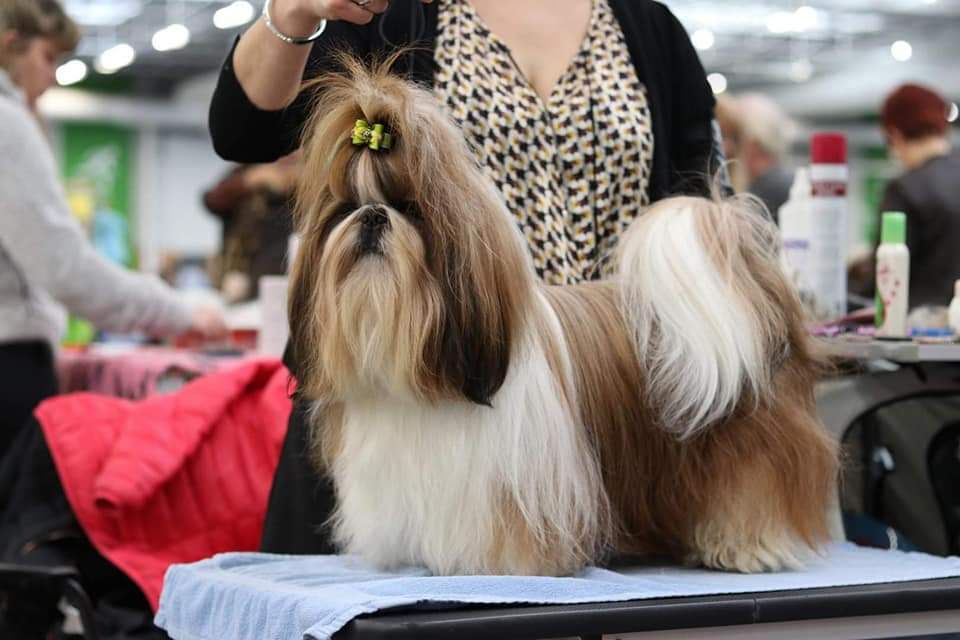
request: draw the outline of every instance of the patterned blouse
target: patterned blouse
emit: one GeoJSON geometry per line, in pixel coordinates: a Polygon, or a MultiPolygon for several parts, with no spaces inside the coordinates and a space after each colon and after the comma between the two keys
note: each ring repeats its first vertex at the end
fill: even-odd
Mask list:
{"type": "Polygon", "coordinates": [[[495,181],[527,239],[538,275],[550,284],[570,284],[603,276],[602,264],[622,232],[649,201],[648,186],[653,156],[653,131],[645,88],[639,81],[619,25],[607,0],[592,0],[591,20],[581,47],[545,103],[515,64],[508,47],[491,32],[467,0],[439,0],[435,90],[466,134],[488,176],[495,181]]]}

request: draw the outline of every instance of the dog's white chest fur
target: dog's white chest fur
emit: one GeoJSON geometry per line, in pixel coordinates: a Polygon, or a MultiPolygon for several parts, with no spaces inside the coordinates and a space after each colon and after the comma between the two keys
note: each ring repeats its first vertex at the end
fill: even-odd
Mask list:
{"type": "Polygon", "coordinates": [[[506,498],[522,512],[534,530],[545,525],[554,533],[581,535],[584,522],[596,517],[599,488],[598,473],[582,442],[583,432],[560,400],[557,384],[541,350],[532,348],[514,361],[503,387],[493,400],[493,408],[455,401],[432,405],[385,397],[345,403],[341,448],[333,470],[337,486],[339,507],[335,527],[336,538],[346,552],[357,553],[379,566],[425,565],[438,574],[491,572],[490,559],[497,523],[506,498]]]}
{"type": "Polygon", "coordinates": [[[349,406],[345,408],[343,449],[334,471],[340,499],[336,536],[349,552],[359,553],[379,566],[435,563],[440,571],[451,571],[461,564],[479,563],[484,540],[488,535],[493,487],[500,451],[488,420],[484,420],[483,410],[463,403],[431,408],[404,402],[386,400],[349,406]]]}

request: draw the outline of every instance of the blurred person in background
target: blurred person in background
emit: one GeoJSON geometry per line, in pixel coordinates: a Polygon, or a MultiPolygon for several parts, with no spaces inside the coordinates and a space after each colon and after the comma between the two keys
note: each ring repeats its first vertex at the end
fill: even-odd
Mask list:
{"type": "Polygon", "coordinates": [[[290,199],[300,171],[299,157],[294,153],[270,164],[241,166],[231,171],[216,185],[205,193],[203,199],[205,207],[220,219],[223,225],[221,251],[214,266],[214,280],[227,303],[234,303],[258,298],[260,277],[267,275],[281,275],[286,273],[288,241],[293,231],[292,211],[290,199]]]}
{"type": "Polygon", "coordinates": [[[742,132],[741,119],[737,99],[726,92],[717,96],[715,112],[717,123],[720,128],[725,156],[728,161],[728,169],[732,187],[738,193],[744,192],[748,185],[748,177],[739,159],[740,153],[742,132]]]}
{"type": "Polygon", "coordinates": [[[886,99],[881,110],[881,122],[891,156],[905,172],[888,184],[882,203],[881,211],[903,211],[907,217],[907,242],[911,258],[910,281],[910,306],[947,305],[953,295],[955,279],[960,278],[960,153],[951,149],[948,115],[949,103],[933,89],[914,84],[906,84],[893,91],[886,99]]]}
{"type": "Polygon", "coordinates": [[[773,216],[774,221],[778,221],[779,209],[787,201],[795,173],[788,165],[788,157],[791,145],[796,134],[796,126],[792,119],[772,100],[763,94],[749,93],[735,97],[734,107],[739,127],[737,145],[737,158],[745,176],[745,190],[759,197],[773,216]]]}
{"type": "MultiPolygon", "coordinates": [[[[227,332],[220,312],[211,306],[188,306],[175,292],[153,276],[129,272],[99,255],[70,211],[51,150],[36,111],[38,99],[54,84],[58,59],[76,47],[80,32],[56,0],[0,0],[0,531],[0,562],[78,566],[89,584],[117,583],[122,574],[99,557],[72,526],[57,530],[46,545],[18,546],[10,532],[58,525],[60,513],[69,514],[42,432],[30,415],[41,401],[57,392],[53,353],[65,328],[66,310],[83,317],[104,329],[117,332],[140,331],[157,337],[192,332],[205,337],[219,337],[227,332]],[[20,496],[44,495],[43,500],[20,500],[20,496]]],[[[0,593],[0,637],[4,640],[32,640],[46,638],[59,614],[56,600],[15,589],[0,593]]],[[[131,583],[121,597],[143,598],[131,583]]],[[[131,621],[131,628],[150,623],[148,615],[131,621]]]]}
{"type": "Polygon", "coordinates": [[[57,164],[35,113],[37,101],[54,82],[59,57],[75,48],[79,38],[78,29],[56,0],[0,0],[0,456],[5,454],[37,404],[57,391],[52,350],[64,332],[67,309],[106,330],[120,332],[140,331],[158,337],[194,331],[208,337],[224,336],[226,330],[220,311],[208,306],[189,307],[175,292],[153,276],[128,272],[99,255],[70,211],[58,174],[57,164]]]}

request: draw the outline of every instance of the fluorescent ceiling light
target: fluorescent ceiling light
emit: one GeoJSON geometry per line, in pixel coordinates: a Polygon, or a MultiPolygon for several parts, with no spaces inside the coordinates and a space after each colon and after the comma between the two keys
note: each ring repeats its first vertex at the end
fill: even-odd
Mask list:
{"type": "Polygon", "coordinates": [[[154,49],[161,52],[175,50],[184,48],[190,41],[190,31],[183,24],[172,24],[157,31],[152,38],[152,45],[154,49]]]}
{"type": "Polygon", "coordinates": [[[891,45],[890,50],[892,57],[899,62],[905,62],[911,59],[913,52],[912,45],[908,42],[904,40],[898,40],[891,45]]]}
{"type": "Polygon", "coordinates": [[[795,29],[800,32],[814,30],[820,22],[820,12],[810,6],[804,6],[798,7],[794,13],[794,19],[795,29]]]}
{"type": "Polygon", "coordinates": [[[771,33],[778,34],[788,33],[794,30],[794,13],[779,11],[771,14],[767,20],[767,28],[771,33]]]}
{"type": "Polygon", "coordinates": [[[727,78],[722,73],[712,73],[706,77],[712,89],[714,94],[722,94],[727,90],[728,84],[727,78]]]}
{"type": "Polygon", "coordinates": [[[88,71],[87,65],[82,61],[77,59],[73,59],[59,66],[56,72],[56,78],[59,85],[64,86],[68,86],[79,82],[86,78],[88,71]]]}
{"type": "Polygon", "coordinates": [[[792,12],[780,11],[772,13],[768,16],[766,24],[768,31],[775,34],[798,33],[804,33],[825,28],[828,23],[826,14],[810,6],[804,5],[792,12]]]}
{"type": "Polygon", "coordinates": [[[216,11],[213,18],[214,25],[220,29],[232,29],[246,24],[254,18],[255,12],[253,5],[245,0],[237,0],[231,4],[216,11]]]}
{"type": "Polygon", "coordinates": [[[124,23],[138,16],[143,10],[143,0],[114,0],[107,2],[100,0],[65,0],[64,7],[67,13],[78,23],[83,26],[116,26],[124,23]]]}
{"type": "Polygon", "coordinates": [[[699,29],[691,35],[691,41],[695,48],[702,51],[711,49],[715,43],[715,35],[710,29],[699,29]]]}
{"type": "Polygon", "coordinates": [[[106,74],[114,73],[134,62],[136,53],[133,47],[125,42],[114,46],[103,52],[97,59],[94,66],[99,73],[106,74]]]}

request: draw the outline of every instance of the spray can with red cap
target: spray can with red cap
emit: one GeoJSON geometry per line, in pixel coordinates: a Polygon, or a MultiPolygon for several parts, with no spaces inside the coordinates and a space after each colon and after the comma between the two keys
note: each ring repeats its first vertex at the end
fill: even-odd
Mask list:
{"type": "Polygon", "coordinates": [[[846,238],[847,234],[848,204],[847,196],[849,175],[847,160],[847,139],[842,133],[817,133],[811,137],[811,154],[810,177],[811,184],[810,219],[810,263],[809,274],[814,314],[818,320],[831,320],[845,315],[847,309],[846,238]]]}

